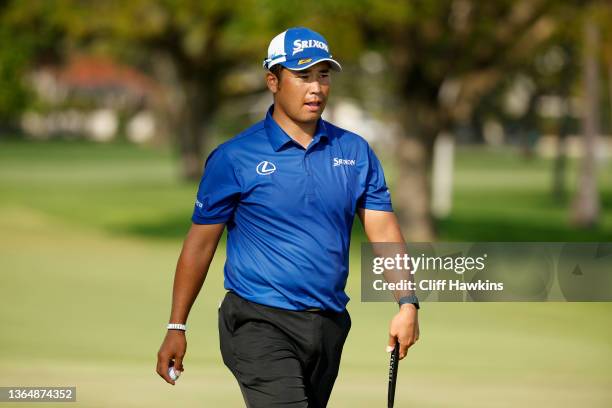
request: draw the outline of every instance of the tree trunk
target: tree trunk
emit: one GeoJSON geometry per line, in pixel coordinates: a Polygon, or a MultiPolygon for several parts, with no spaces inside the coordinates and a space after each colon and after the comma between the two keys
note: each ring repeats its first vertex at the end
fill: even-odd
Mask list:
{"type": "MultiPolygon", "coordinates": [[[[214,114],[215,105],[207,102],[217,96],[208,94],[217,91],[217,87],[208,85],[198,78],[198,73],[194,73],[187,64],[170,52],[158,52],[152,54],[152,65],[155,76],[165,87],[163,95],[160,99],[158,110],[162,112],[163,122],[178,150],[182,178],[189,180],[196,180],[200,178],[203,170],[205,140],[207,127],[214,114]],[[208,104],[213,107],[207,108],[208,104]]],[[[209,78],[208,73],[200,73],[202,78],[209,78]]]]}
{"type": "Polygon", "coordinates": [[[431,209],[431,197],[430,178],[433,149],[435,138],[438,132],[435,128],[437,121],[433,109],[420,106],[406,108],[401,118],[404,134],[398,142],[397,155],[398,177],[394,194],[394,205],[405,239],[410,242],[432,242],[435,238],[435,231],[431,209]]]}
{"type": "Polygon", "coordinates": [[[612,61],[608,63],[608,83],[609,101],[610,115],[609,126],[608,131],[612,133],[612,61]]]}
{"type": "MultiPolygon", "coordinates": [[[[559,95],[563,102],[561,115],[559,122],[557,142],[555,156],[553,163],[552,192],[553,199],[559,203],[565,203],[567,199],[567,187],[566,183],[567,165],[567,138],[571,131],[573,122],[570,102],[572,91],[571,87],[574,82],[574,73],[573,64],[566,64],[563,69],[560,76],[560,84],[559,95]]],[[[575,58],[574,46],[570,47],[566,46],[565,51],[569,58],[575,58]]]]}
{"type": "Polygon", "coordinates": [[[198,180],[202,174],[206,144],[210,127],[210,123],[217,110],[215,99],[216,86],[209,86],[209,84],[198,80],[184,82],[184,104],[178,116],[179,120],[177,124],[178,144],[182,168],[182,176],[188,180],[198,180]]]}
{"type": "Polygon", "coordinates": [[[600,207],[596,177],[596,160],[595,153],[599,131],[599,77],[597,55],[599,35],[595,22],[591,19],[585,19],[584,84],[584,105],[583,124],[584,130],[583,139],[583,154],[580,171],[578,188],[572,207],[572,222],[579,227],[594,227],[598,222],[600,207]]]}
{"type": "MultiPolygon", "coordinates": [[[[202,120],[205,113],[198,110],[197,97],[192,96],[187,98],[185,106],[181,115],[181,121],[178,125],[178,133],[182,175],[184,179],[192,180],[196,180],[200,178],[202,174],[203,164],[203,146],[204,130],[202,124],[202,120]]],[[[190,93],[196,91],[187,91],[190,93]]]]}
{"type": "Polygon", "coordinates": [[[535,145],[539,136],[538,127],[537,114],[536,109],[538,100],[540,96],[537,92],[533,92],[530,97],[526,111],[521,121],[521,151],[524,158],[530,160],[534,158],[534,151],[535,145]]]}
{"type": "Polygon", "coordinates": [[[443,131],[436,139],[433,156],[432,175],[432,213],[438,219],[446,218],[450,215],[452,208],[453,178],[454,169],[455,139],[453,135],[443,131]]]}
{"type": "Polygon", "coordinates": [[[566,177],[565,179],[567,164],[566,148],[568,131],[566,123],[570,119],[564,114],[557,139],[556,151],[553,166],[553,179],[552,188],[553,198],[558,202],[565,202],[567,192],[566,189],[566,177]]]}

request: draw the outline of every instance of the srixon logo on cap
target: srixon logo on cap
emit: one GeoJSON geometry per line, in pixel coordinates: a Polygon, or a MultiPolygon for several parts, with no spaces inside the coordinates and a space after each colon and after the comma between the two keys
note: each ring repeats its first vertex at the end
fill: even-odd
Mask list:
{"type": "Polygon", "coordinates": [[[307,48],[319,48],[329,52],[327,44],[324,42],[316,40],[299,40],[299,39],[294,41],[293,46],[294,46],[293,51],[293,55],[297,54],[307,48]]]}

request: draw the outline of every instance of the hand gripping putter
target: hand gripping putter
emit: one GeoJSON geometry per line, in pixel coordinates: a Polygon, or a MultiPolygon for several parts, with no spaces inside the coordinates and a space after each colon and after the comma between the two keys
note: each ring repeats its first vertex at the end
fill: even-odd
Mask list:
{"type": "Polygon", "coordinates": [[[397,377],[399,361],[399,342],[396,342],[394,349],[391,354],[390,359],[389,373],[388,380],[388,408],[393,408],[394,404],[395,392],[397,377]]]}

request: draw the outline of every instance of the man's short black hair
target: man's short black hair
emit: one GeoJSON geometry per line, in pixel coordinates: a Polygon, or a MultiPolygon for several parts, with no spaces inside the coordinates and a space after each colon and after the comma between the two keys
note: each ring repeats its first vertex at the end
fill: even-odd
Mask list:
{"type": "Polygon", "coordinates": [[[284,68],[281,64],[276,64],[269,69],[269,71],[273,74],[280,80],[280,76],[282,71],[284,68]]]}

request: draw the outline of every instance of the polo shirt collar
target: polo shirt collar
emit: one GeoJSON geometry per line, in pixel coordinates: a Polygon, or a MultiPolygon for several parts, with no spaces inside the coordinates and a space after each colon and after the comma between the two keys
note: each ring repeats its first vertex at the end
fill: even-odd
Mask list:
{"type": "MultiPolygon", "coordinates": [[[[270,142],[274,150],[278,151],[287,144],[294,141],[277,123],[272,116],[274,105],[271,105],[267,112],[265,120],[265,129],[270,142]]],[[[313,146],[323,138],[328,139],[328,133],[323,120],[319,118],[313,139],[309,147],[313,146]]]]}

